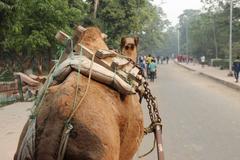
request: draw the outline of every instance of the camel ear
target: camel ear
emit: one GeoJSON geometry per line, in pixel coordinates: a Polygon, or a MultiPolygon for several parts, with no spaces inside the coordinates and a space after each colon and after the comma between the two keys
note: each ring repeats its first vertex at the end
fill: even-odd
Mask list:
{"type": "Polygon", "coordinates": [[[104,40],[107,39],[108,35],[104,33],[101,33],[101,35],[104,40]]]}
{"type": "Polygon", "coordinates": [[[126,41],[126,39],[127,38],[123,37],[121,39],[121,45],[120,43],[121,51],[125,45],[126,41]]]}
{"type": "Polygon", "coordinates": [[[139,42],[139,37],[134,37],[134,41],[136,46],[138,46],[139,42]]]}

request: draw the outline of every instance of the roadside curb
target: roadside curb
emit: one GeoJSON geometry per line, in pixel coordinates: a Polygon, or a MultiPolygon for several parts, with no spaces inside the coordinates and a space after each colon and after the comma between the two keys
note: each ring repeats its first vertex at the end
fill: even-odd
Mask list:
{"type": "Polygon", "coordinates": [[[175,61],[174,62],[174,63],[190,71],[196,72],[194,71],[197,71],[193,69],[185,66],[175,61]]]}
{"type": "Polygon", "coordinates": [[[190,71],[197,72],[198,74],[213,80],[226,86],[230,88],[234,89],[238,91],[240,91],[240,86],[236,85],[233,83],[226,81],[214,76],[210,75],[209,74],[197,71],[191,68],[181,64],[175,61],[173,62],[178,65],[179,65],[179,66],[184,68],[190,71]]]}

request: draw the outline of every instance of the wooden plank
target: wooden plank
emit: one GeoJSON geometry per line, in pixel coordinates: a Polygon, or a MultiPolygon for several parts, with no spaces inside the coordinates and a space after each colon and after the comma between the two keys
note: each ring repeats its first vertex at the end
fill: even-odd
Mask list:
{"type": "Polygon", "coordinates": [[[118,69],[122,68],[126,65],[127,65],[131,62],[127,60],[128,59],[118,57],[114,57],[116,58],[113,58],[113,63],[112,61],[111,67],[114,69],[118,69]]]}
{"type": "Polygon", "coordinates": [[[135,77],[139,74],[140,71],[139,68],[135,67],[130,71],[129,75],[130,74],[135,77]]]}
{"type": "Polygon", "coordinates": [[[126,81],[128,80],[128,73],[125,72],[121,70],[117,70],[117,74],[126,81]]]}
{"type": "Polygon", "coordinates": [[[60,43],[64,45],[66,45],[68,40],[72,38],[71,37],[62,31],[58,31],[56,35],[55,36],[56,40],[60,43]]]}
{"type": "Polygon", "coordinates": [[[82,35],[85,30],[86,32],[86,28],[83,27],[79,25],[80,26],[77,26],[74,32],[73,37],[71,40],[70,36],[65,33],[61,31],[58,32],[55,37],[58,41],[66,46],[66,47],[62,56],[62,59],[58,62],[60,63],[64,61],[72,51],[72,47],[74,48],[75,46],[78,42],[82,35]]]}
{"type": "Polygon", "coordinates": [[[88,29],[85,28],[80,25],[78,26],[77,26],[74,32],[73,37],[73,42],[74,46],[77,44],[81,37],[83,33],[84,32],[88,29]]]}
{"type": "MultiPolygon", "coordinates": [[[[89,58],[91,60],[93,55],[96,53],[94,53],[89,49],[83,45],[79,43],[80,44],[76,45],[75,49],[74,49],[76,53],[80,54],[81,50],[82,47],[82,54],[89,58]]],[[[113,69],[111,67],[111,60],[101,59],[99,59],[99,58],[95,56],[94,62],[95,61],[97,63],[110,70],[113,71],[113,69]]]]}
{"type": "Polygon", "coordinates": [[[130,80],[131,79],[132,79],[136,81],[140,81],[138,79],[138,77],[140,70],[138,67],[135,67],[131,69],[128,75],[130,80]]]}
{"type": "Polygon", "coordinates": [[[96,54],[97,57],[101,59],[108,57],[114,57],[118,54],[117,53],[111,50],[109,50],[99,49],[96,54]]]}
{"type": "MultiPolygon", "coordinates": [[[[109,70],[113,72],[115,72],[126,81],[128,81],[130,80],[132,85],[137,86],[139,81],[139,77],[138,75],[140,71],[140,69],[133,64],[128,59],[120,57],[109,57],[102,59],[101,59],[96,56],[94,60],[95,62],[109,70]]],[[[94,55],[94,52],[93,52],[89,49],[83,45],[79,43],[75,48],[76,53],[79,54],[80,54],[82,47],[82,54],[86,56],[87,58],[91,60],[93,55],[94,55]]]]}
{"type": "Polygon", "coordinates": [[[123,66],[122,70],[128,73],[129,73],[134,66],[132,63],[128,63],[130,64],[123,66]]]}

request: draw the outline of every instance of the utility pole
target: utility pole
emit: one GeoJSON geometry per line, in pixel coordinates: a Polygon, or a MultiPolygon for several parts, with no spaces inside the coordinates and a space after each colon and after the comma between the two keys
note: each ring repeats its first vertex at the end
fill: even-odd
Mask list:
{"type": "Polygon", "coordinates": [[[186,52],[187,56],[189,56],[189,52],[188,39],[188,20],[187,18],[186,29],[186,52]]]}
{"type": "Polygon", "coordinates": [[[178,56],[180,52],[180,28],[178,24],[177,28],[178,34],[178,54],[177,52],[178,56]]]}
{"type": "Polygon", "coordinates": [[[228,76],[233,76],[232,69],[232,14],[233,6],[233,2],[234,1],[230,0],[230,26],[229,41],[229,71],[228,76]]]}
{"type": "Polygon", "coordinates": [[[187,60],[187,64],[189,60],[189,36],[187,35],[189,35],[188,31],[189,33],[188,29],[189,31],[189,22],[187,21],[189,21],[188,17],[185,18],[186,22],[186,50],[187,60]]]}
{"type": "Polygon", "coordinates": [[[218,59],[218,46],[216,36],[216,28],[215,19],[215,15],[213,15],[213,37],[214,35],[213,39],[214,37],[215,52],[215,59],[218,59]]]}

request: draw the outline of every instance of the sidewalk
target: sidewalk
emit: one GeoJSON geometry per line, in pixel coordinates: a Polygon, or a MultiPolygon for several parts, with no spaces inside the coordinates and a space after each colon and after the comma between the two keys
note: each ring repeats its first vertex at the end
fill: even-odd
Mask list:
{"type": "Polygon", "coordinates": [[[212,79],[229,87],[237,90],[240,91],[240,82],[236,83],[234,77],[231,77],[227,76],[227,75],[229,71],[227,70],[221,70],[217,67],[213,67],[205,65],[203,69],[200,64],[186,63],[182,63],[178,62],[175,60],[174,62],[180,66],[185,68],[191,71],[193,71],[199,73],[199,74],[212,79]]]}

